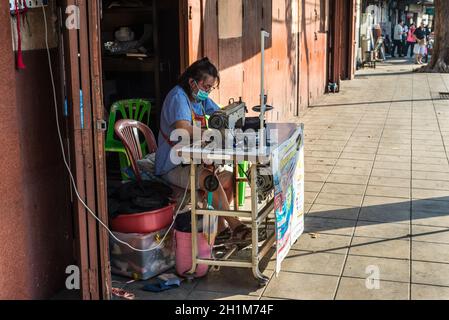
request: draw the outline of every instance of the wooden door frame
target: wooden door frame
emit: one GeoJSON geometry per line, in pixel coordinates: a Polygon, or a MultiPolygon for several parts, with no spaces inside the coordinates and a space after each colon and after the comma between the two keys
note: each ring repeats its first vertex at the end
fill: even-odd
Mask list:
{"type": "MultiPolygon", "coordinates": [[[[62,13],[68,5],[76,5],[79,9],[79,29],[72,29],[62,28],[66,42],[64,47],[67,85],[70,123],[69,131],[70,133],[72,162],[76,184],[82,199],[101,221],[108,225],[106,179],[106,169],[104,145],[104,130],[98,125],[103,119],[103,109],[101,59],[100,0],[62,0],[62,13]],[[81,112],[81,95],[82,96],[83,116],[81,112]]],[[[74,197],[74,210],[76,225],[75,237],[77,258],[80,269],[81,283],[81,296],[83,300],[111,299],[111,280],[109,254],[109,236],[107,232],[78,200],[74,197]]]]}
{"type": "Polygon", "coordinates": [[[350,80],[354,78],[355,73],[355,69],[356,41],[355,37],[356,35],[356,17],[357,13],[356,12],[357,8],[356,4],[356,0],[349,0],[348,21],[348,27],[349,31],[348,40],[348,47],[349,45],[348,52],[347,63],[348,65],[346,78],[350,80]]]}
{"type": "MultiPolygon", "coordinates": [[[[61,28],[66,40],[64,44],[65,58],[65,67],[67,94],[69,122],[68,126],[69,136],[69,146],[70,164],[78,190],[80,196],[84,199],[87,197],[85,187],[85,179],[83,147],[83,138],[80,111],[80,96],[81,80],[79,76],[79,63],[78,30],[74,29],[70,30],[63,27],[64,23],[61,20],[61,28]]],[[[75,225],[74,243],[76,259],[80,270],[81,299],[88,300],[97,295],[97,289],[91,286],[90,282],[92,271],[89,262],[89,244],[87,226],[87,212],[74,195],[73,204],[73,209],[75,225]]],[[[75,5],[75,0],[63,0],[61,4],[64,12],[66,7],[75,5]]]]}
{"type": "MultiPolygon", "coordinates": [[[[193,23],[195,5],[199,5],[199,9],[201,16],[203,9],[203,4],[204,4],[202,0],[180,0],[179,9],[179,22],[180,44],[180,71],[181,73],[190,65],[197,60],[198,56],[202,56],[204,47],[203,44],[203,28],[201,22],[200,32],[198,36],[199,37],[198,46],[196,49],[194,46],[194,42],[193,35],[195,31],[193,23]]],[[[202,19],[202,16],[199,18],[202,19]]]]}
{"type": "MultiPolygon", "coordinates": [[[[107,181],[106,164],[105,139],[105,130],[98,125],[102,123],[104,116],[103,91],[102,69],[101,22],[101,0],[83,0],[87,2],[87,13],[89,32],[89,53],[90,69],[86,70],[90,77],[90,90],[92,109],[93,125],[92,125],[95,160],[96,197],[97,199],[97,215],[101,221],[108,225],[107,181]]],[[[99,267],[99,278],[102,298],[108,300],[112,298],[112,288],[111,271],[109,253],[109,234],[107,230],[97,224],[99,255],[98,253],[99,267]]]]}
{"type": "Polygon", "coordinates": [[[332,47],[331,58],[331,73],[330,77],[331,81],[340,85],[341,76],[340,78],[342,68],[341,63],[341,27],[340,23],[342,15],[342,8],[343,8],[341,0],[332,0],[332,5],[333,15],[331,23],[332,27],[331,38],[332,36],[331,43],[332,47]]]}

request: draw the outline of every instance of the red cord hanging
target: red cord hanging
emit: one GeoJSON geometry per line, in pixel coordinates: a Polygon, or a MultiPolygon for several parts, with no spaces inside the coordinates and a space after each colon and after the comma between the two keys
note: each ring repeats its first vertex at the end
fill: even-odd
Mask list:
{"type": "Polygon", "coordinates": [[[17,59],[16,63],[17,69],[25,69],[26,67],[23,60],[22,46],[21,41],[21,36],[20,17],[20,13],[18,0],[15,0],[15,10],[17,22],[17,32],[18,42],[17,59]]]}

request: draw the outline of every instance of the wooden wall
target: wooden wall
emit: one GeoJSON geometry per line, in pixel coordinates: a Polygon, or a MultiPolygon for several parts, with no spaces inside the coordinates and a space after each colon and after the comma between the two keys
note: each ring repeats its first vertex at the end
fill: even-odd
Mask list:
{"type": "Polygon", "coordinates": [[[230,98],[242,97],[249,107],[259,104],[260,84],[260,31],[262,27],[272,35],[266,44],[266,58],[265,68],[268,103],[274,106],[275,110],[268,115],[269,120],[284,120],[296,115],[314,102],[325,93],[332,69],[329,46],[333,47],[339,54],[338,66],[350,79],[353,72],[348,66],[348,60],[353,58],[349,54],[354,51],[350,46],[352,42],[351,25],[351,0],[343,0],[345,15],[336,14],[334,18],[340,21],[330,21],[330,13],[336,0],[184,0],[188,17],[189,35],[187,43],[189,56],[187,60],[190,64],[203,56],[207,56],[219,67],[222,80],[220,89],[213,93],[213,98],[224,106],[230,98]],[[339,28],[340,37],[333,45],[331,35],[335,27],[339,28]]]}
{"type": "Polygon", "coordinates": [[[328,81],[327,71],[328,41],[328,34],[326,28],[327,23],[322,19],[328,19],[326,0],[301,0],[301,53],[300,76],[300,103],[301,109],[305,109],[309,105],[313,103],[318,97],[324,94],[328,81]]]}

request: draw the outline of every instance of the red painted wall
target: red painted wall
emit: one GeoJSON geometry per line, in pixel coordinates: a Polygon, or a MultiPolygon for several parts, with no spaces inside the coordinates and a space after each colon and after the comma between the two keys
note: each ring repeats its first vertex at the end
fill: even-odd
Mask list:
{"type": "Polygon", "coordinates": [[[0,47],[0,97],[0,144],[2,148],[0,155],[0,171],[2,175],[0,182],[0,212],[1,216],[0,239],[0,287],[0,298],[27,298],[29,289],[30,274],[24,270],[28,270],[27,232],[30,227],[24,212],[24,197],[21,186],[23,179],[23,170],[20,149],[20,130],[17,125],[20,120],[20,116],[16,107],[16,96],[14,64],[14,58],[11,47],[11,35],[9,19],[8,5],[7,1],[0,1],[0,43],[3,43],[0,47]]]}
{"type": "MultiPolygon", "coordinates": [[[[24,52],[24,58],[27,69],[19,72],[14,69],[14,54],[11,43],[11,32],[8,2],[0,1],[0,76],[0,144],[2,148],[0,155],[0,213],[1,217],[0,232],[0,299],[39,299],[48,298],[64,287],[66,266],[72,263],[72,245],[70,200],[68,190],[67,176],[63,168],[57,139],[47,58],[45,50],[33,50],[24,52]]],[[[53,49],[52,54],[56,55],[57,51],[53,49]]]]}

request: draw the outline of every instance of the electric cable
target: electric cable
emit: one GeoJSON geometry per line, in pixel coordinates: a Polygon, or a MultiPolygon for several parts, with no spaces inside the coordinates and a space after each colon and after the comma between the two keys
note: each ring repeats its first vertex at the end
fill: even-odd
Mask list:
{"type": "MultiPolygon", "coordinates": [[[[96,214],[92,211],[82,198],[79,193],[75,180],[69,165],[66,158],[62,136],[59,121],[59,115],[55,82],[54,77],[53,69],[51,61],[51,56],[48,39],[48,29],[46,12],[44,6],[42,6],[43,17],[44,21],[45,35],[45,42],[47,53],[48,62],[53,94],[53,100],[55,112],[57,130],[64,164],[67,170],[76,195],[79,201],[93,217],[97,220],[99,224],[107,230],[111,237],[119,243],[127,246],[132,250],[139,252],[147,252],[155,250],[161,247],[174,225],[181,208],[180,205],[175,215],[172,223],[164,236],[158,245],[152,248],[146,249],[139,249],[134,247],[128,243],[117,238],[101,219],[98,218],[96,214]]],[[[181,204],[184,203],[190,184],[190,179],[188,184],[187,184],[181,204]]]]}

